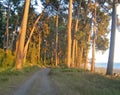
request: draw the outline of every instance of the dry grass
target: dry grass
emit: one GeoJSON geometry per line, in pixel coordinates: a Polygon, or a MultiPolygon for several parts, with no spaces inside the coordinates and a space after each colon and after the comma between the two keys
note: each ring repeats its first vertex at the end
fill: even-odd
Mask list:
{"type": "MultiPolygon", "coordinates": [[[[95,70],[97,73],[106,74],[106,68],[100,67],[99,68],[95,68],[95,70]]],[[[113,73],[115,73],[120,74],[120,69],[113,69],[113,73]]]]}

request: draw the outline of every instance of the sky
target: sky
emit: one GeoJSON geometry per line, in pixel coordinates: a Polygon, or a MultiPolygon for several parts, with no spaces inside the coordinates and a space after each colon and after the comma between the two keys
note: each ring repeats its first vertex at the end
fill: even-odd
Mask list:
{"type": "MultiPolygon", "coordinates": [[[[116,28],[116,33],[115,46],[114,60],[114,62],[120,63],[120,31],[119,33],[117,29],[116,28]]],[[[96,52],[96,56],[95,61],[97,63],[107,63],[108,61],[109,49],[106,51],[105,52],[103,55],[101,52],[96,52]]],[[[120,19],[120,4],[117,8],[117,13],[120,19]]],[[[92,55],[90,50],[89,58],[91,58],[91,54],[92,55]]],[[[110,38],[110,34],[108,37],[110,38]]]]}

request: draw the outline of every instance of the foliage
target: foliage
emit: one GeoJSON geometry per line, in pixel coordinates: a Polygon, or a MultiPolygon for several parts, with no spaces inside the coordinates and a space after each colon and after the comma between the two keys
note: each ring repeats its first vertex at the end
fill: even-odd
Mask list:
{"type": "Polygon", "coordinates": [[[5,28],[8,28],[9,34],[8,33],[9,37],[8,35],[9,44],[8,42],[9,46],[8,48],[13,48],[15,47],[12,43],[13,40],[16,40],[12,38],[14,38],[14,33],[15,35],[18,33],[15,33],[19,30],[17,30],[21,22],[23,7],[22,8],[23,4],[23,1],[21,0],[16,0],[18,1],[12,0],[4,0],[0,2],[0,27],[1,25],[0,30],[0,48],[3,48],[3,44],[5,44],[5,30],[7,29],[5,28]],[[7,23],[7,18],[9,15],[8,22],[8,27],[5,27],[7,26],[6,25],[7,23]]]}
{"type": "Polygon", "coordinates": [[[1,50],[0,48],[0,55],[1,53],[0,58],[0,68],[4,69],[11,68],[14,66],[14,57],[15,59],[14,55],[12,55],[11,51],[8,51],[7,55],[2,48],[1,50]]]}
{"type": "Polygon", "coordinates": [[[108,27],[109,25],[110,17],[103,12],[100,12],[99,10],[97,11],[99,15],[100,23],[98,20],[98,28],[97,35],[96,44],[96,48],[97,50],[106,51],[108,49],[109,43],[109,38],[108,40],[107,36],[110,31],[108,27]]]}
{"type": "Polygon", "coordinates": [[[38,59],[37,61],[38,51],[38,50],[35,44],[31,42],[29,46],[29,49],[27,57],[30,63],[34,64],[37,63],[38,59]]]}
{"type": "Polygon", "coordinates": [[[107,38],[98,37],[96,41],[97,46],[97,50],[107,51],[106,50],[108,49],[109,41],[107,38]]]}
{"type": "MultiPolygon", "coordinates": [[[[46,14],[43,12],[41,16],[40,21],[39,20],[38,24],[35,29],[30,42],[27,56],[27,60],[31,63],[34,64],[32,63],[36,64],[40,64],[41,62],[41,60],[39,56],[42,55],[42,52],[40,54],[40,51],[44,51],[45,49],[46,51],[46,46],[48,46],[48,42],[47,44],[46,39],[47,39],[50,32],[49,25],[48,27],[47,21],[48,23],[47,19],[46,14]],[[43,48],[41,48],[41,46],[45,47],[43,48]],[[39,50],[39,49],[43,49],[44,50],[39,50]],[[42,42],[42,45],[41,44],[42,42]]],[[[29,26],[27,30],[28,30],[27,34],[29,35],[31,31],[32,26],[33,26],[34,21],[36,14],[35,16],[34,11],[31,11],[31,14],[28,16],[30,17],[28,22],[29,22],[28,26],[29,26]]],[[[26,38],[27,40],[27,37],[26,38]]]]}
{"type": "Polygon", "coordinates": [[[0,48],[4,47],[3,46],[3,37],[5,29],[5,20],[4,13],[2,12],[4,12],[2,4],[0,2],[0,27],[1,25],[0,30],[0,48]]]}

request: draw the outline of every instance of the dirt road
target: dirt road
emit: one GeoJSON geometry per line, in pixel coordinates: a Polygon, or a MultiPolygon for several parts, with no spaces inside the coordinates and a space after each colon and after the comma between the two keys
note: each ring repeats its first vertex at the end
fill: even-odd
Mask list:
{"type": "Polygon", "coordinates": [[[37,72],[28,80],[19,88],[18,87],[18,91],[17,89],[13,95],[60,95],[58,90],[54,83],[52,82],[48,74],[49,74],[50,70],[49,68],[44,68],[46,69],[43,69],[37,72]]]}

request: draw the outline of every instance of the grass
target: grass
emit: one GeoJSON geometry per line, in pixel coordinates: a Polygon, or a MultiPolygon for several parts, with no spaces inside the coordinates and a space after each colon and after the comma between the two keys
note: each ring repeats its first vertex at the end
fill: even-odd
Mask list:
{"type": "Polygon", "coordinates": [[[50,74],[53,81],[55,81],[55,84],[60,88],[60,92],[63,93],[60,95],[120,95],[120,78],[114,78],[108,77],[95,73],[91,73],[88,71],[81,70],[75,69],[68,69],[64,68],[64,69],[59,68],[55,68],[53,69],[52,69],[50,74]]]}
{"type": "Polygon", "coordinates": [[[28,79],[31,78],[29,77],[35,73],[33,72],[35,72],[40,69],[36,66],[32,66],[34,67],[27,67],[19,71],[14,70],[12,69],[8,69],[4,71],[0,72],[0,95],[13,95],[14,90],[15,90],[28,79]]]}

